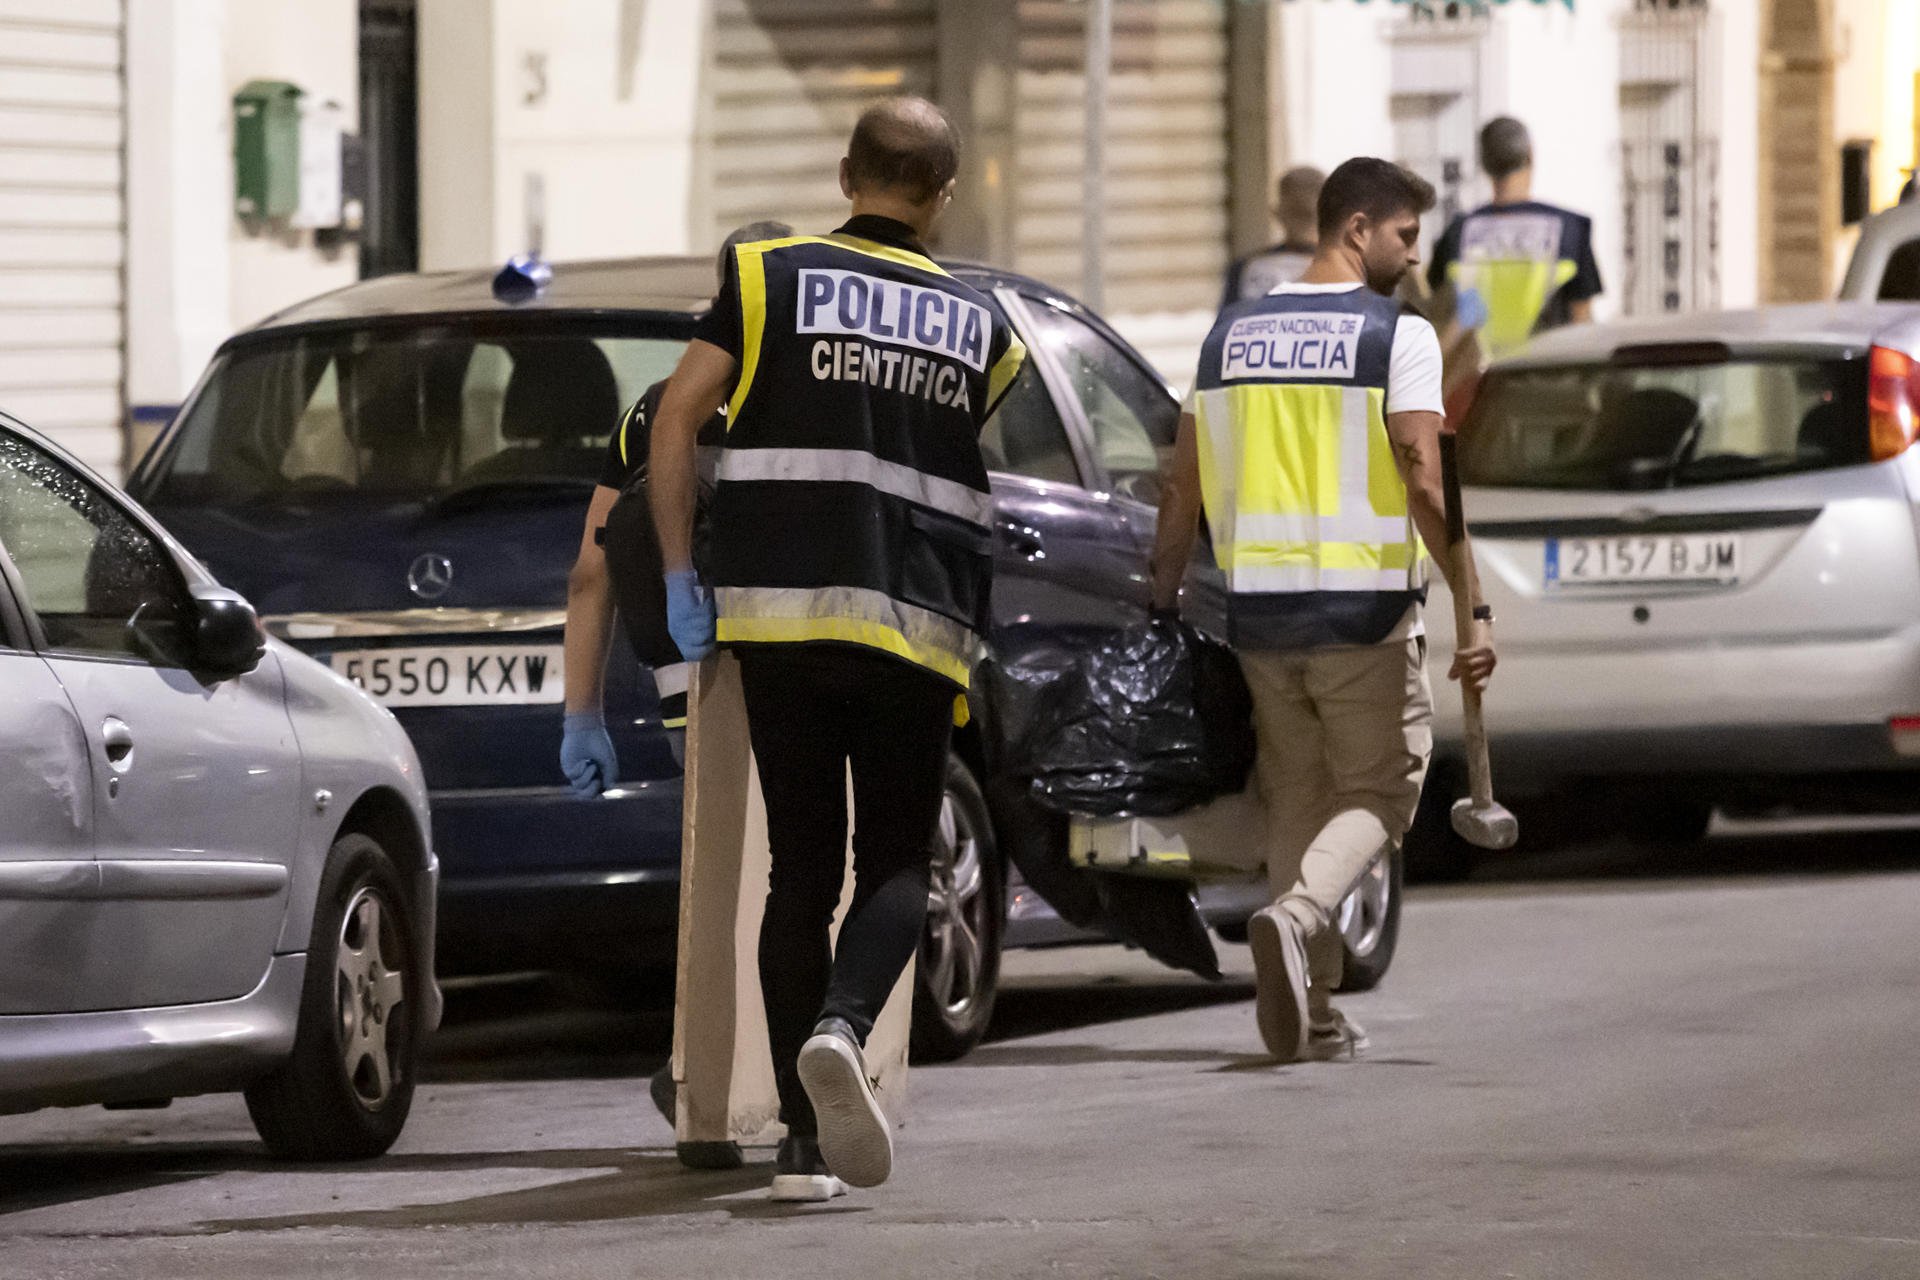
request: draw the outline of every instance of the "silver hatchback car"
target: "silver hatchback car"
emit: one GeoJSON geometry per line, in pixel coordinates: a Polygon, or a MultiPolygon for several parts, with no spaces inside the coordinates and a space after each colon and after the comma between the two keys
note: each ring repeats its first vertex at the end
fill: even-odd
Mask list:
{"type": "MultiPolygon", "coordinates": [[[[1503,663],[1486,701],[1498,783],[1509,795],[1573,798],[1584,808],[1610,790],[1645,833],[1674,838],[1703,834],[1713,806],[1920,809],[1920,450],[1920,306],[1820,304],[1563,329],[1489,370],[1458,430],[1465,503],[1503,663]]],[[[1435,800],[1409,840],[1408,857],[1432,870],[1459,870],[1470,853],[1448,837],[1442,807],[1460,781],[1444,764],[1459,742],[1458,702],[1442,698],[1435,800]]],[[[1450,660],[1451,627],[1433,627],[1438,666],[1450,660]]],[[[1451,604],[1437,585],[1432,617],[1447,618],[1451,604]]]]}
{"type": "Polygon", "coordinates": [[[386,1150],[402,1130],[413,1094],[415,1054],[441,1011],[432,969],[436,873],[419,762],[392,716],[327,668],[266,637],[246,600],[222,587],[139,508],[46,439],[0,415],[0,963],[0,1114],[73,1104],[160,1105],[176,1096],[241,1089],[268,1148],[289,1159],[363,1158],[386,1150]]]}

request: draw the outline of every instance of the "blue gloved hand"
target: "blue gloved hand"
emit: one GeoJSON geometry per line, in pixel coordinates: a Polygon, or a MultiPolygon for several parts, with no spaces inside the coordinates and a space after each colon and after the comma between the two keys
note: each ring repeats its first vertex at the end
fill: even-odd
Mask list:
{"type": "Polygon", "coordinates": [[[1465,329],[1477,329],[1484,326],[1490,315],[1488,305],[1477,288],[1467,287],[1458,291],[1455,316],[1460,326],[1465,329]]]}
{"type": "Polygon", "coordinates": [[[613,786],[618,778],[617,756],[602,714],[597,712],[569,713],[564,718],[560,762],[574,795],[581,798],[590,798],[613,786]]]}
{"type": "Polygon", "coordinates": [[[667,571],[665,579],[668,632],[686,661],[697,662],[713,651],[715,644],[715,611],[711,595],[699,581],[695,570],[667,571]]]}

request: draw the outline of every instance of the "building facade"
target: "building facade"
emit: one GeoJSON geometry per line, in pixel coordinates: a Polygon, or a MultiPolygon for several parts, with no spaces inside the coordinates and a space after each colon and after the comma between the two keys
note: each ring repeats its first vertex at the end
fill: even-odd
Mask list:
{"type": "Polygon", "coordinates": [[[890,92],[926,93],[955,115],[967,143],[962,185],[939,250],[1023,269],[1099,303],[1176,383],[1183,383],[1230,258],[1267,240],[1271,177],[1288,165],[1384,154],[1427,174],[1450,212],[1486,199],[1473,139],[1485,118],[1513,113],[1534,130],[1539,196],[1592,214],[1604,279],[1601,317],[1825,296],[1840,275],[1858,215],[1890,205],[1915,162],[1920,82],[1920,0],[1171,0],[1113,0],[1097,220],[1088,217],[1086,28],[1092,0],[550,0],[0,0],[0,277],[0,405],[113,471],[185,396],[219,340],[290,302],[385,270],[479,266],[535,246],[552,259],[711,251],[731,226],[769,216],[814,229],[838,220],[835,165],[858,110],[890,92]],[[342,227],[236,214],[234,93],[254,81],[290,83],[352,135],[342,227]]]}

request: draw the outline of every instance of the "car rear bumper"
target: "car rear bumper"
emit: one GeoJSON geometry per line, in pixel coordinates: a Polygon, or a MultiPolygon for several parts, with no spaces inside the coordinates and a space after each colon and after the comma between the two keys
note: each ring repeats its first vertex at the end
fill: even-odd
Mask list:
{"type": "Polygon", "coordinates": [[[442,864],[438,929],[439,967],[442,974],[480,974],[532,968],[593,969],[630,968],[670,959],[677,940],[681,787],[677,780],[623,787],[593,800],[579,800],[563,787],[435,793],[432,798],[436,843],[442,864]]]}
{"type": "Polygon", "coordinates": [[[231,1001],[132,1010],[0,1017],[0,1115],[48,1107],[149,1100],[239,1089],[284,1060],[293,1049],[306,966],[305,954],[274,955],[262,980],[250,994],[231,1001]]]}
{"type": "MultiPolygon", "coordinates": [[[[1920,755],[1902,754],[1888,722],[1920,711],[1920,628],[1847,639],[1824,638],[1800,643],[1742,643],[1735,639],[1639,648],[1561,650],[1510,642],[1486,698],[1486,716],[1495,765],[1503,783],[1532,791],[1559,779],[1598,776],[1720,775],[1764,778],[1920,769],[1920,755]]],[[[1461,705],[1456,691],[1443,680],[1445,655],[1435,655],[1436,739],[1440,755],[1458,755],[1461,705]]]]}

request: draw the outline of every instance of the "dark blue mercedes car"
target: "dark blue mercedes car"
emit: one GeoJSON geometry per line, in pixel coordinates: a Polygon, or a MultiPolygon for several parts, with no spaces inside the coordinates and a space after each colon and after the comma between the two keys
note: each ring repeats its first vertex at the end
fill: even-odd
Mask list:
{"type": "MultiPolygon", "coordinates": [[[[132,476],[129,489],[225,583],[247,595],[273,630],[390,706],[415,742],[431,793],[435,844],[443,866],[440,948],[443,972],[632,968],[668,959],[674,944],[681,805],[676,729],[664,726],[652,681],[632,661],[610,663],[605,704],[624,776],[602,798],[574,799],[558,767],[566,581],[609,434],[627,405],[672,369],[713,287],[709,258],[663,258],[555,265],[547,282],[483,271],[376,278],[288,309],[227,341],[191,399],[132,476]]],[[[990,297],[1033,354],[983,436],[997,505],[993,653],[1000,658],[1122,627],[1145,616],[1158,479],[1174,439],[1179,407],[1167,384],[1095,314],[1034,279],[957,263],[951,271],[990,297]]],[[[1013,711],[996,705],[982,680],[973,722],[957,736],[919,972],[915,1048],[931,1057],[962,1053],[986,1029],[1002,946],[1069,940],[1087,923],[1204,970],[1188,949],[1199,923],[1184,892],[1101,889],[1067,865],[1065,823],[1032,807],[1019,783],[996,778],[1013,711]]],[[[1349,938],[1385,961],[1397,921],[1397,876],[1382,876],[1349,938]]],[[[1244,899],[1218,908],[1221,924],[1246,916],[1244,899]]]]}

